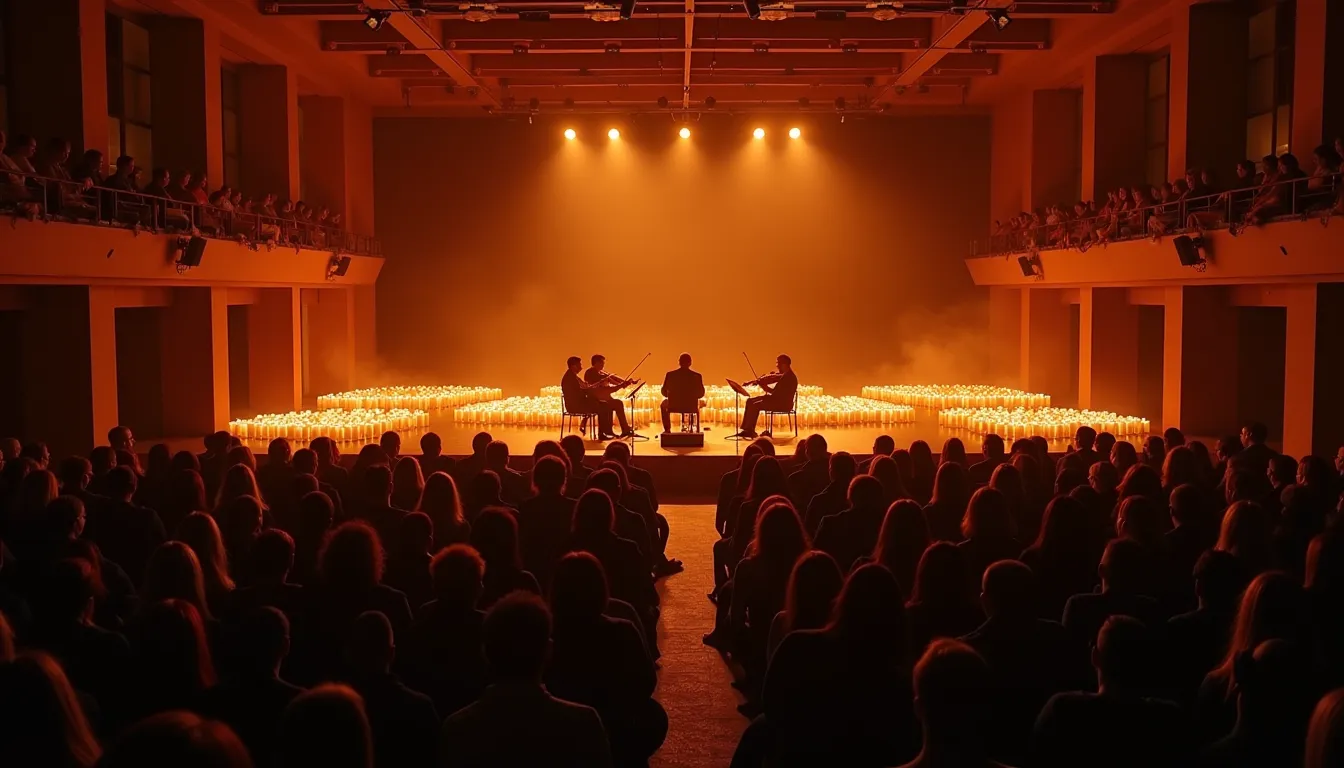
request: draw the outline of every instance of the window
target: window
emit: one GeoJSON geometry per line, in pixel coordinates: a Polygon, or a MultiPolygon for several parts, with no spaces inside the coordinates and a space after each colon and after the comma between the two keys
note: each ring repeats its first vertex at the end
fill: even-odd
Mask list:
{"type": "Polygon", "coordinates": [[[1164,54],[1149,63],[1148,68],[1145,111],[1146,155],[1146,180],[1150,186],[1159,186],[1167,180],[1168,144],[1169,72],[1170,54],[1164,54]]]}
{"type": "Polygon", "coordinates": [[[240,91],[238,71],[226,66],[221,69],[222,118],[223,127],[224,184],[234,188],[240,185],[240,151],[239,128],[240,91]]]}
{"type": "Polygon", "coordinates": [[[8,127],[8,106],[7,99],[8,73],[7,60],[8,52],[6,19],[8,13],[7,0],[0,0],[0,128],[8,127]]]}
{"type": "Polygon", "coordinates": [[[150,43],[148,30],[126,19],[108,13],[106,28],[109,119],[108,150],[108,162],[113,163],[118,156],[127,155],[134,157],[139,167],[153,168],[152,134],[150,43]]]}
{"type": "Polygon", "coordinates": [[[1256,160],[1268,154],[1281,155],[1288,152],[1291,132],[1295,14],[1293,2],[1276,3],[1251,16],[1249,22],[1249,40],[1246,91],[1247,95],[1246,154],[1249,159],[1256,160]]]}

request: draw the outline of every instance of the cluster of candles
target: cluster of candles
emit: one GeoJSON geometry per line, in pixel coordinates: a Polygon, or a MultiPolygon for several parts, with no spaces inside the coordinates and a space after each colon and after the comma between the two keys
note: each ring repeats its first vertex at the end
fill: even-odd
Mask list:
{"type": "Polygon", "coordinates": [[[902,385],[866,386],[861,389],[861,396],[893,403],[933,409],[964,408],[1029,408],[1033,409],[1049,407],[1051,403],[1050,396],[1011,388],[983,385],[902,385]]]}
{"type": "MultiPolygon", "coordinates": [[[[558,394],[532,397],[518,396],[486,402],[471,404],[457,408],[454,413],[454,420],[464,424],[527,426],[558,428],[561,424],[562,398],[558,394]]],[[[660,420],[660,413],[656,404],[653,408],[639,406],[638,399],[634,413],[626,412],[632,428],[642,428],[660,420]]]]}
{"type": "Polygon", "coordinates": [[[322,410],[385,409],[396,408],[430,410],[438,410],[502,398],[502,391],[495,387],[443,386],[401,386],[366,388],[318,396],[318,407],[322,410]]]}
{"type": "Polygon", "coordinates": [[[229,424],[229,432],[243,440],[268,440],[282,437],[297,441],[308,441],[320,436],[325,436],[341,442],[352,441],[377,440],[383,432],[422,429],[428,426],[428,414],[423,410],[400,409],[358,408],[349,410],[330,409],[326,410],[289,412],[277,414],[262,414],[249,419],[232,420],[229,424]]]}
{"type": "MultiPolygon", "coordinates": [[[[815,395],[799,395],[797,405],[797,424],[800,429],[833,426],[884,425],[913,423],[915,419],[915,408],[854,396],[815,395]]],[[[708,406],[702,409],[701,418],[703,422],[736,425],[740,418],[740,410],[734,407],[730,400],[728,405],[708,406]]]]}
{"type": "Polygon", "coordinates": [[[1119,415],[1112,412],[1049,407],[1032,409],[984,407],[980,408],[953,408],[940,411],[938,417],[940,426],[965,430],[982,435],[993,433],[1008,439],[1019,439],[1037,435],[1050,439],[1071,438],[1080,426],[1089,426],[1099,432],[1106,431],[1118,437],[1150,435],[1150,424],[1147,419],[1119,415]]]}

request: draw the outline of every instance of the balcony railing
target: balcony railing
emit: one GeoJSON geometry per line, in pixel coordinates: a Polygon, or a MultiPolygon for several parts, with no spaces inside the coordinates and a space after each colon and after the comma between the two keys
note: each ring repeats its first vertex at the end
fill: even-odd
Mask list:
{"type": "Polygon", "coordinates": [[[976,258],[1044,250],[1077,249],[1081,251],[1107,243],[1226,228],[1235,234],[1248,225],[1295,219],[1305,219],[1314,215],[1327,216],[1340,211],[1341,173],[1315,179],[1305,178],[1280,181],[1267,185],[1156,204],[1104,215],[1074,219],[995,234],[986,241],[972,241],[970,256],[976,258]],[[1256,220],[1250,221],[1248,216],[1253,210],[1256,220]],[[1320,181],[1314,189],[1309,183],[1320,181]]]}
{"type": "Polygon", "coordinates": [[[147,230],[158,233],[191,234],[243,243],[253,248],[274,246],[330,250],[359,255],[381,256],[381,245],[376,238],[286,217],[227,210],[213,205],[91,185],[86,183],[10,171],[0,171],[0,209],[39,219],[147,230]],[[10,176],[23,178],[21,184],[10,183],[10,176]]]}

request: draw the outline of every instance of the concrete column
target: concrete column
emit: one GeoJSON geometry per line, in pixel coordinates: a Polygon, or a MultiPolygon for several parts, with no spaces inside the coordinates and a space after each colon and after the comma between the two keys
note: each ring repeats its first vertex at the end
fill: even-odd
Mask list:
{"type": "Polygon", "coordinates": [[[1023,332],[1022,309],[1023,296],[1027,290],[1015,288],[991,287],[989,291],[990,311],[989,334],[989,352],[993,381],[1004,386],[1023,388],[1022,347],[1023,332]]]}
{"type": "Polygon", "coordinates": [[[355,294],[354,289],[310,289],[305,297],[307,312],[307,343],[305,351],[308,362],[310,391],[317,395],[347,390],[353,386],[355,370],[355,294]]]}
{"type": "Polygon", "coordinates": [[[1038,90],[1033,92],[1031,160],[1031,204],[1033,209],[1060,203],[1070,204],[1080,199],[1082,152],[1081,101],[1083,95],[1081,90],[1064,89],[1060,90],[1038,90]]]}
{"type": "Polygon", "coordinates": [[[1329,457],[1344,443],[1344,400],[1338,396],[1339,381],[1344,380],[1344,359],[1339,355],[1338,340],[1344,333],[1344,283],[1321,283],[1317,287],[1316,341],[1313,402],[1314,426],[1312,436],[1313,454],[1329,457]]]}
{"type": "Polygon", "coordinates": [[[1079,362],[1079,407],[1114,411],[1123,415],[1134,415],[1138,409],[1138,308],[1129,303],[1127,288],[1079,288],[1080,307],[1079,362]]]}
{"type": "Polygon", "coordinates": [[[1286,329],[1283,452],[1299,458],[1313,451],[1313,432],[1315,424],[1314,399],[1317,344],[1317,290],[1315,284],[1295,287],[1284,291],[1287,319],[1286,329]]]}
{"type": "Polygon", "coordinates": [[[214,189],[223,183],[223,145],[219,33],[216,27],[197,18],[170,16],[154,16],[150,23],[151,85],[151,101],[154,124],[154,157],[156,165],[171,169],[175,176],[182,170],[189,170],[194,174],[206,173],[214,189]]]}
{"type": "Polygon", "coordinates": [[[248,65],[239,68],[240,108],[241,186],[256,197],[272,191],[282,198],[298,199],[300,185],[300,164],[297,85],[294,73],[284,66],[248,65]]]}
{"type": "Polygon", "coordinates": [[[259,290],[258,301],[248,307],[249,390],[251,409],[265,413],[283,412],[302,409],[302,357],[300,288],[268,288],[259,290]]]}
{"type": "Polygon", "coordinates": [[[1021,312],[1021,349],[1020,368],[1025,389],[1034,392],[1056,395],[1070,389],[1070,309],[1058,291],[1043,289],[1023,289],[1020,302],[1021,312]]]}
{"type": "Polygon", "coordinates": [[[1294,44],[1294,80],[1291,150],[1309,171],[1312,163],[1312,151],[1317,145],[1330,142],[1344,132],[1344,6],[1334,0],[1297,0],[1295,11],[1296,22],[1294,44]]]}
{"type": "Polygon", "coordinates": [[[89,149],[108,150],[108,121],[105,0],[43,0],[39,2],[13,2],[7,4],[8,65],[9,134],[26,133],[38,137],[40,141],[59,136],[70,139],[74,157],[89,149]]]}
{"type": "Polygon", "coordinates": [[[347,231],[362,234],[372,234],[376,233],[374,216],[373,139],[373,123],[372,112],[368,106],[347,102],[345,106],[345,178],[348,206],[344,212],[347,231]]]}
{"type": "Polygon", "coordinates": [[[1085,73],[1082,95],[1082,197],[1104,203],[1106,192],[1143,181],[1145,177],[1147,144],[1145,131],[1148,60],[1144,55],[1097,56],[1085,73]]]}
{"type": "Polygon", "coordinates": [[[1164,322],[1163,406],[1162,427],[1178,427],[1189,434],[1219,436],[1236,428],[1237,397],[1236,375],[1228,373],[1237,371],[1237,316],[1223,288],[1171,286],[1165,289],[1164,322]]]}
{"type": "Polygon", "coordinates": [[[226,427],[230,417],[230,404],[228,342],[227,287],[174,289],[172,304],[166,308],[162,325],[163,411],[164,430],[170,436],[189,436],[204,435],[226,427]]]}
{"type": "Polygon", "coordinates": [[[345,114],[345,99],[338,97],[308,96],[299,99],[304,114],[305,128],[301,144],[300,165],[303,184],[310,206],[326,205],[334,212],[344,212],[350,209],[346,176],[347,145],[345,114]]]}
{"type": "Polygon", "coordinates": [[[54,456],[88,452],[94,446],[105,443],[107,431],[118,424],[114,289],[79,286],[34,287],[23,321],[24,337],[17,374],[22,376],[24,425],[34,439],[46,440],[54,456]]]}
{"type": "Polygon", "coordinates": [[[1248,16],[1244,3],[1204,2],[1200,0],[1177,0],[1172,5],[1170,57],[1168,176],[1177,179],[1188,168],[1210,168],[1221,174],[1229,173],[1237,161],[1245,159],[1247,94],[1248,16]]]}

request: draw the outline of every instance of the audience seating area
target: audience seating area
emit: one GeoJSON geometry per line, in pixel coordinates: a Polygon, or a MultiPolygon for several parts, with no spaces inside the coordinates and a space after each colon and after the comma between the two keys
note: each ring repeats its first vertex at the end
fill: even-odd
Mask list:
{"type": "Polygon", "coordinates": [[[321,205],[278,198],[275,193],[253,196],[225,185],[211,192],[204,174],[155,168],[148,176],[129,156],[118,157],[110,169],[101,151],[92,149],[76,160],[70,157],[70,142],[59,137],[50,139],[39,153],[37,139],[27,136],[8,136],[0,129],[0,212],[47,221],[61,221],[235,240],[255,248],[282,246],[328,250],[375,256],[382,255],[378,241],[371,236],[346,232],[342,213],[321,205]]]}
{"type": "Polygon", "coordinates": [[[1266,156],[1257,163],[1249,160],[1238,162],[1232,182],[1220,185],[1216,174],[1206,169],[1188,169],[1185,177],[1154,187],[1139,185],[1107,192],[1105,201],[1086,201],[1048,206],[1030,213],[1023,212],[1005,222],[997,221],[988,243],[973,243],[971,256],[987,256],[1030,251],[1075,248],[1084,252],[1094,245],[1227,227],[1234,235],[1249,226],[1259,226],[1277,220],[1333,216],[1344,212],[1344,188],[1340,174],[1344,140],[1336,139],[1333,145],[1319,145],[1313,153],[1313,172],[1305,174],[1296,155],[1266,156]]]}
{"type": "MultiPolygon", "coordinates": [[[[508,446],[481,432],[463,459],[444,457],[432,432],[409,457],[394,432],[344,459],[326,437],[298,450],[279,438],[261,460],[227,432],[211,435],[200,454],[154,445],[142,466],[130,428],[118,427],[88,456],[52,457],[41,442],[0,442],[0,764],[16,766],[644,766],[668,735],[668,716],[656,699],[661,611],[655,580],[678,572],[653,478],[620,442],[591,459],[576,436],[536,444],[526,474],[512,467],[508,446]]],[[[901,450],[885,435],[862,460],[809,435],[790,458],[759,438],[720,482],[713,547],[715,629],[703,639],[734,669],[746,726],[732,766],[1338,766],[1344,739],[1344,535],[1340,527],[1343,458],[1281,456],[1266,444],[1264,426],[1251,424],[1211,448],[1172,429],[1141,448],[1084,426],[1065,455],[1051,456],[1043,439],[985,438],[978,457],[953,437],[936,457],[923,440],[901,450]]]]}

